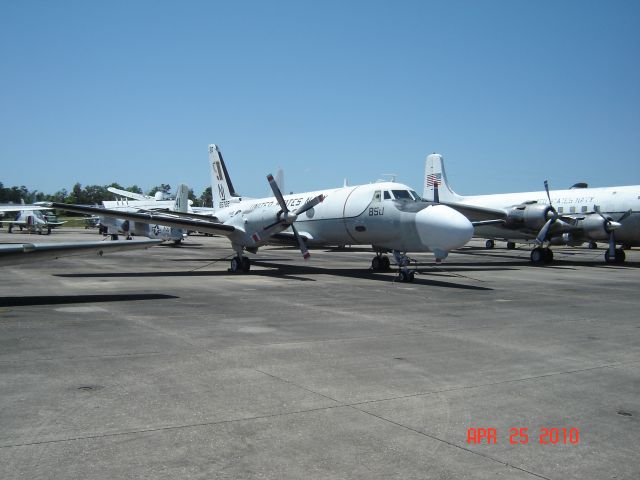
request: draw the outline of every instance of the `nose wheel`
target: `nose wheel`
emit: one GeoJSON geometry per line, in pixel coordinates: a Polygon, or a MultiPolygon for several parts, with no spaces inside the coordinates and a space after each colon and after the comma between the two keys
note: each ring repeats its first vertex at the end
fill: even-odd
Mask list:
{"type": "Polygon", "coordinates": [[[410,263],[410,259],[407,255],[396,250],[393,251],[395,261],[398,265],[399,269],[397,280],[405,283],[409,282],[410,283],[414,281],[416,271],[408,268],[410,263]]]}

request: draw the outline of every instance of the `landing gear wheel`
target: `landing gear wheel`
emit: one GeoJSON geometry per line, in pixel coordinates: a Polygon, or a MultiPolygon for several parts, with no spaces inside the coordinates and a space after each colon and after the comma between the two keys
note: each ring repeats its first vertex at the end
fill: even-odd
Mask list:
{"type": "Polygon", "coordinates": [[[490,239],[485,242],[485,248],[488,249],[492,249],[495,247],[495,243],[494,240],[490,239]]]}
{"type": "Polygon", "coordinates": [[[544,250],[543,248],[544,254],[544,263],[548,264],[552,262],[553,260],[553,252],[551,249],[547,248],[545,248],[544,250]]]}
{"type": "Polygon", "coordinates": [[[409,277],[408,272],[404,271],[400,271],[398,275],[398,279],[399,281],[404,283],[408,282],[409,277]]]}
{"type": "Polygon", "coordinates": [[[415,279],[415,273],[416,272],[413,271],[409,272],[407,281],[411,283],[413,283],[415,279]]]}
{"type": "Polygon", "coordinates": [[[381,270],[381,258],[378,256],[377,256],[373,258],[372,261],[371,267],[373,271],[377,271],[381,270]]]}
{"type": "Polygon", "coordinates": [[[236,273],[240,270],[241,264],[239,257],[233,257],[230,263],[230,267],[229,271],[232,273],[236,273]]]}
{"type": "Polygon", "coordinates": [[[544,251],[545,250],[539,247],[535,247],[531,252],[530,257],[532,263],[536,265],[539,265],[544,263],[545,256],[544,251]]]}
{"type": "Polygon", "coordinates": [[[617,249],[615,250],[615,254],[613,258],[611,258],[608,248],[605,252],[605,259],[606,263],[613,264],[619,264],[624,263],[626,259],[626,255],[623,249],[617,249]]]}
{"type": "Polygon", "coordinates": [[[247,257],[243,257],[241,261],[241,269],[243,273],[247,273],[250,271],[251,263],[249,258],[247,257]]]}
{"type": "Polygon", "coordinates": [[[384,271],[389,271],[390,269],[390,261],[388,256],[385,256],[381,257],[381,264],[382,262],[381,269],[384,271]]]}
{"type": "Polygon", "coordinates": [[[119,238],[118,234],[112,234],[110,235],[111,239],[112,240],[118,240],[119,238]]]}
{"type": "Polygon", "coordinates": [[[512,250],[516,248],[516,246],[515,242],[507,242],[507,248],[508,250],[512,250]]]}
{"type": "Polygon", "coordinates": [[[588,242],[588,248],[591,249],[597,249],[598,247],[596,242],[595,241],[592,241],[588,242]]]}

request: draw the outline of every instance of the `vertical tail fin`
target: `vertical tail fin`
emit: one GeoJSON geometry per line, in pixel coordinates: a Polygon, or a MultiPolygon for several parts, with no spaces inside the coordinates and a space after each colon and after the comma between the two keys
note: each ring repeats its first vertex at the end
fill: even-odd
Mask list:
{"type": "Polygon", "coordinates": [[[430,201],[455,202],[461,202],[464,198],[453,191],[448,183],[444,166],[443,156],[434,153],[426,156],[423,198],[430,201]]]}
{"type": "Polygon", "coordinates": [[[211,172],[211,180],[213,207],[214,209],[223,208],[229,205],[233,197],[238,197],[230,180],[227,169],[218,146],[211,144],[209,147],[209,161],[211,172]]]}
{"type": "Polygon", "coordinates": [[[189,187],[185,184],[180,184],[177,191],[174,207],[174,211],[186,213],[188,210],[189,203],[188,202],[189,187]]]}

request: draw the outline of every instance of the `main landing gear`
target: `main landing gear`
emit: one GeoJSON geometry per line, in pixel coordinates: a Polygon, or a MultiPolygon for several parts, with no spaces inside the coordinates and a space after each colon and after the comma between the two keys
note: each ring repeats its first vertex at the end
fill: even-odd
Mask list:
{"type": "Polygon", "coordinates": [[[620,264],[625,262],[626,258],[626,254],[622,248],[617,248],[615,250],[615,254],[612,259],[612,257],[609,250],[607,249],[604,256],[606,263],[611,264],[620,264]]]}
{"type": "Polygon", "coordinates": [[[227,270],[232,273],[247,273],[250,271],[251,263],[249,258],[243,255],[244,251],[244,247],[234,244],[233,247],[236,253],[236,256],[232,258],[230,264],[230,268],[227,270]]]}
{"type": "Polygon", "coordinates": [[[251,263],[249,258],[245,256],[237,256],[232,258],[230,265],[229,271],[232,273],[248,273],[250,270],[251,263]]]}
{"type": "Polygon", "coordinates": [[[390,261],[387,255],[381,253],[377,253],[375,257],[372,259],[371,268],[374,272],[389,271],[390,269],[390,261]]]}
{"type": "Polygon", "coordinates": [[[530,256],[532,263],[537,265],[544,264],[550,264],[553,260],[553,253],[551,249],[547,247],[535,247],[531,252],[531,256],[530,256]]]}

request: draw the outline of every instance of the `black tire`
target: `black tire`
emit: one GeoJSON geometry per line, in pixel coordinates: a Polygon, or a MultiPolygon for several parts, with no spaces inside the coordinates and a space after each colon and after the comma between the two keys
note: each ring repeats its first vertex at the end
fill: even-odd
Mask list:
{"type": "Polygon", "coordinates": [[[234,273],[238,272],[241,266],[241,263],[239,258],[234,256],[231,260],[230,265],[230,272],[234,273]]]}
{"type": "Polygon", "coordinates": [[[373,257],[371,267],[373,271],[377,271],[381,270],[381,261],[379,256],[373,257]]]}
{"type": "Polygon", "coordinates": [[[490,239],[487,239],[485,243],[485,248],[488,249],[492,249],[495,247],[495,243],[494,240],[490,239]]]}
{"type": "Polygon", "coordinates": [[[623,249],[616,249],[615,252],[615,263],[621,264],[625,262],[626,259],[626,255],[623,249]]]}
{"type": "Polygon", "coordinates": [[[398,275],[398,280],[403,283],[408,281],[408,275],[406,271],[401,270],[398,275]]]}
{"type": "Polygon", "coordinates": [[[507,242],[507,248],[508,250],[512,250],[516,248],[516,246],[515,242],[507,242]]]}
{"type": "Polygon", "coordinates": [[[415,279],[415,273],[416,272],[413,271],[409,272],[407,281],[411,283],[413,283],[415,279]]]}
{"type": "Polygon", "coordinates": [[[250,271],[251,263],[249,258],[247,257],[243,257],[241,263],[241,269],[243,273],[247,273],[250,271]]]}
{"type": "Polygon", "coordinates": [[[598,247],[597,243],[594,241],[590,241],[588,244],[588,248],[591,249],[597,249],[598,247]]]}
{"type": "Polygon", "coordinates": [[[553,259],[553,252],[551,249],[547,248],[545,248],[544,251],[544,263],[547,264],[552,263],[553,259]]]}
{"type": "Polygon", "coordinates": [[[389,257],[385,256],[383,257],[382,258],[382,270],[387,271],[391,270],[390,269],[390,261],[389,257]]]}
{"type": "Polygon", "coordinates": [[[544,263],[545,256],[543,248],[537,247],[531,251],[530,258],[532,263],[536,265],[540,265],[544,263]]]}

